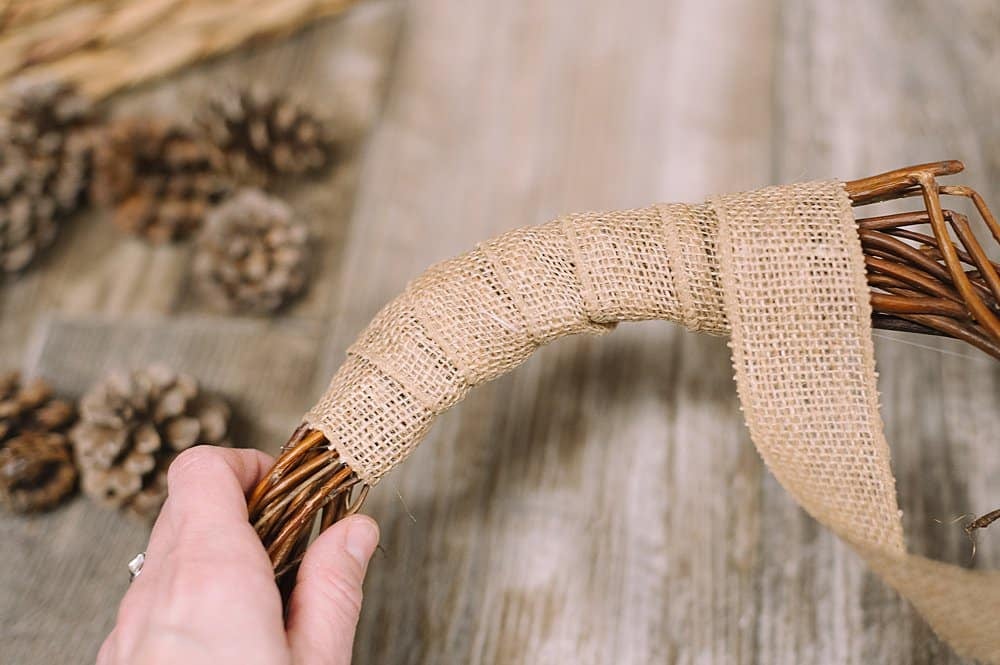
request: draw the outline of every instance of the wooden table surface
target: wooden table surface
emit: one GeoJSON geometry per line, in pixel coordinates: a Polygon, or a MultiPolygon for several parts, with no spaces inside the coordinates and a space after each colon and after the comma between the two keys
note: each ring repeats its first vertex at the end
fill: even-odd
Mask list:
{"type": "MultiPolygon", "coordinates": [[[[992,0],[886,2],[770,0],[512,1],[368,0],[345,17],[317,25],[284,44],[247,50],[114,100],[116,114],[170,108],[188,114],[197,95],[223,81],[259,76],[324,106],[346,132],[362,136],[346,163],[324,178],[283,192],[317,233],[319,255],[309,296],[278,320],[212,316],[188,293],[186,246],[152,248],[119,235],[97,213],[73,223],[44,264],[16,282],[0,285],[0,365],[43,374],[68,395],[78,394],[107,370],[161,359],[190,370],[235,403],[239,442],[274,452],[324,386],[350,341],[380,307],[426,266],[507,229],[579,210],[630,207],[817,177],[852,178],[919,161],[960,157],[970,169],[960,178],[1000,208],[1000,10],[992,0]]],[[[602,339],[565,339],[542,350],[511,375],[479,389],[441,419],[422,448],[373,492],[366,508],[382,525],[384,551],[371,566],[356,647],[357,663],[959,663],[910,608],[867,571],[858,557],[799,510],[763,467],[741,420],[725,340],[694,335],[666,322],[625,325],[602,339]]],[[[883,408],[910,549],[947,561],[968,563],[968,543],[949,517],[999,506],[1000,366],[967,347],[944,341],[876,333],[883,408]]],[[[0,518],[0,662],[21,664],[90,662],[126,586],[125,563],[145,542],[147,528],[80,499],[48,516],[0,518]]],[[[1000,534],[986,532],[975,565],[1000,566],[1000,534]]]]}

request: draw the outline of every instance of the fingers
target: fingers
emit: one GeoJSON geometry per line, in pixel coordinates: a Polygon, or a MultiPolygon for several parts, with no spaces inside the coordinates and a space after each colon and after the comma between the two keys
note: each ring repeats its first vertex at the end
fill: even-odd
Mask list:
{"type": "Polygon", "coordinates": [[[288,636],[294,662],[312,665],[346,665],[350,663],[353,640],[362,600],[362,586],[368,563],[378,543],[379,533],[377,524],[370,517],[357,515],[338,522],[324,532],[307,551],[298,573],[296,586],[290,599],[288,625],[288,636]]]}
{"type": "Polygon", "coordinates": [[[103,642],[99,650],[96,660],[96,665],[114,665],[116,660],[115,645],[117,636],[114,630],[103,642]]]}
{"type": "Polygon", "coordinates": [[[174,460],[168,471],[168,498],[153,529],[147,549],[143,574],[137,578],[132,590],[142,589],[161,567],[169,563],[186,565],[196,561],[205,569],[232,569],[234,561],[255,566],[269,565],[266,553],[248,521],[245,493],[270,469],[272,458],[261,451],[198,446],[185,451],[174,460]]]}
{"type": "Polygon", "coordinates": [[[261,451],[245,449],[229,449],[206,446],[198,446],[185,451],[174,460],[168,471],[168,498],[153,529],[147,551],[147,560],[155,569],[162,549],[193,547],[204,553],[206,545],[225,544],[232,538],[243,544],[254,533],[249,526],[245,495],[266,473],[274,459],[261,451]]]}
{"type": "Polygon", "coordinates": [[[284,649],[284,636],[280,599],[268,557],[252,526],[248,523],[245,493],[269,470],[272,458],[256,450],[225,449],[204,446],[192,448],[178,456],[168,471],[168,499],[152,531],[142,573],[137,577],[121,603],[116,629],[100,656],[108,662],[131,658],[141,649],[170,635],[182,634],[187,644],[237,645],[246,643],[249,635],[277,635],[284,649]]]}
{"type": "Polygon", "coordinates": [[[178,566],[187,571],[195,561],[200,569],[225,571],[248,564],[260,566],[267,561],[266,554],[248,522],[244,488],[250,488],[270,465],[270,457],[259,451],[198,446],[185,451],[174,460],[168,471],[168,498],[152,530],[142,572],[130,587],[122,605],[122,610],[147,604],[151,594],[163,592],[164,576],[175,574],[178,566]]]}
{"type": "Polygon", "coordinates": [[[168,497],[175,509],[190,516],[208,520],[214,518],[229,519],[238,515],[245,521],[247,517],[245,496],[264,475],[274,462],[272,457],[260,451],[251,449],[234,449],[205,446],[196,446],[185,451],[174,460],[168,471],[168,497]]]}

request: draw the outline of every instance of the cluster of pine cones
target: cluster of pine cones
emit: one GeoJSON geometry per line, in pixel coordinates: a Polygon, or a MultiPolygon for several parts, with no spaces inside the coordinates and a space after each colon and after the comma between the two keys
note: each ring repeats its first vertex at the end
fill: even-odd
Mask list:
{"type": "Polygon", "coordinates": [[[195,280],[212,305],[227,312],[272,313],[303,291],[306,281],[306,226],[293,217],[287,205],[262,192],[283,178],[314,173],[334,164],[338,150],[329,128],[317,115],[289,99],[256,87],[223,91],[206,102],[192,127],[162,118],[126,118],[106,123],[89,102],[62,83],[22,83],[10,90],[0,121],[0,274],[22,272],[54,240],[62,222],[91,201],[105,210],[118,228],[154,243],[194,238],[197,254],[195,280]]]}
{"type": "Polygon", "coordinates": [[[15,372],[0,377],[0,504],[15,512],[31,512],[49,509],[71,496],[79,484],[85,494],[101,504],[118,508],[143,518],[154,518],[166,497],[166,474],[169,464],[182,450],[197,444],[228,445],[230,411],[224,402],[203,392],[194,378],[159,364],[126,373],[112,373],[93,386],[80,401],[78,409],[66,401],[54,398],[50,387],[40,378],[25,384],[15,372]]]}
{"type": "Polygon", "coordinates": [[[0,273],[21,271],[54,241],[60,224],[84,203],[93,165],[95,115],[92,106],[66,86],[56,83],[20,84],[12,87],[0,120],[0,273]]]}

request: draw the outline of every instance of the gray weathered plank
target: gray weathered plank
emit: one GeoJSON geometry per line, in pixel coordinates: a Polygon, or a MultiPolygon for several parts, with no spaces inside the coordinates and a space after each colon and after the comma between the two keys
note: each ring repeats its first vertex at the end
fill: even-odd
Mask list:
{"type": "MultiPolygon", "coordinates": [[[[771,663],[958,662],[906,605],[867,572],[856,556],[802,513],[762,469],[739,422],[724,345],[645,323],[600,340],[566,341],[540,353],[512,376],[480,390],[441,422],[424,447],[376,492],[371,508],[383,523],[388,556],[373,572],[355,654],[374,662],[764,662],[771,663]]],[[[978,172],[969,182],[983,187],[995,175],[993,53],[989,39],[954,40],[956,34],[990,35],[997,16],[986,3],[966,2],[957,11],[925,3],[677,3],[632,5],[627,10],[578,1],[568,15],[550,6],[423,3],[411,22],[391,105],[376,137],[358,211],[367,223],[353,227],[344,279],[344,317],[331,342],[331,371],[345,345],[376,309],[428,263],[463,250],[483,237],[568,210],[635,205],[658,199],[696,200],[709,192],[812,177],[863,175],[902,164],[951,156],[964,156],[978,172]],[[454,40],[434,39],[460,25],[454,40]]],[[[888,434],[895,443],[902,504],[914,549],[955,562],[969,554],[958,528],[935,524],[961,511],[990,509],[997,461],[989,436],[996,421],[997,368],[959,345],[931,342],[932,350],[909,347],[910,339],[879,340],[888,434]]],[[[995,565],[996,559],[982,554],[978,565],[995,565]]]]}
{"type": "MultiPolygon", "coordinates": [[[[416,454],[374,491],[369,508],[382,523],[386,556],[372,567],[355,654],[359,662],[413,663],[638,662],[751,662],[755,656],[761,466],[746,436],[737,404],[724,342],[691,335],[663,322],[620,327],[603,339],[564,340],[540,352],[511,376],[474,391],[464,403],[444,417],[416,454]]],[[[425,2],[412,12],[389,105],[375,136],[351,234],[343,277],[342,318],[330,344],[329,370],[339,362],[343,349],[376,309],[431,262],[465,250],[487,236],[574,210],[629,207],[659,200],[697,200],[717,190],[738,190],[766,184],[771,178],[771,41],[774,16],[768,2],[632,3],[626,12],[613,3],[590,1],[557,6],[550,3],[425,2]]]]}
{"type": "MultiPolygon", "coordinates": [[[[785,2],[782,9],[777,63],[775,157],[777,180],[873,174],[902,164],[961,157],[970,171],[953,179],[977,187],[996,207],[1000,202],[995,106],[1000,100],[1000,87],[989,63],[1000,55],[995,41],[964,37],[997,30],[1000,18],[995,5],[982,2],[940,3],[785,2]]],[[[969,545],[959,525],[947,523],[963,512],[985,512],[1000,503],[995,435],[1000,369],[994,361],[956,342],[875,332],[882,403],[908,545],[918,553],[965,566],[969,559],[969,545]]],[[[872,576],[856,556],[787,502],[784,492],[770,477],[763,485],[764,559],[785,561],[787,567],[760,587],[767,622],[758,642],[764,662],[961,663],[930,631],[911,608],[872,576]]],[[[981,548],[976,565],[997,567],[1000,550],[981,548]]]]}

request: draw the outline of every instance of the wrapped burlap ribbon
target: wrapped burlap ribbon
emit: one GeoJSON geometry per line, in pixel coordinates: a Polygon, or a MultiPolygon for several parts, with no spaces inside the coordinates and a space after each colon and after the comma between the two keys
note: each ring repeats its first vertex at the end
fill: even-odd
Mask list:
{"type": "Polygon", "coordinates": [[[865,264],[850,203],[842,182],[824,180],[716,198],[703,205],[670,204],[614,213],[573,215],[541,226],[518,229],[481,244],[469,253],[434,266],[385,307],[355,343],[323,398],[306,417],[306,423],[324,434],[343,460],[368,484],[374,484],[413,450],[437,416],[461,399],[471,387],[509,371],[541,345],[567,334],[604,332],[623,320],[668,319],[702,332],[730,335],[738,390],[753,441],[771,471],[803,508],[852,546],[884,580],[914,604],[940,636],[964,655],[1000,663],[1000,572],[976,572],[906,553],[888,448],[879,413],[865,264]]]}

